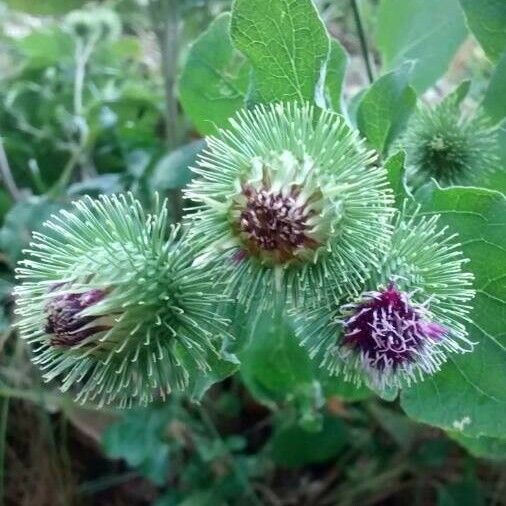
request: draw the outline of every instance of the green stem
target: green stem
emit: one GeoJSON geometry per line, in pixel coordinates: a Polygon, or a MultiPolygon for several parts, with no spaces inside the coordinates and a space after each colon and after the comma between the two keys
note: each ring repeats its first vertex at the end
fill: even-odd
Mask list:
{"type": "Polygon", "coordinates": [[[374,80],[372,65],[370,59],[370,54],[368,48],[367,41],[363,27],[360,11],[356,0],[351,0],[351,5],[355,21],[360,42],[361,50],[368,78],[370,84],[372,84],[374,80]]]}
{"type": "MultiPolygon", "coordinates": [[[[168,150],[174,150],[180,143],[178,115],[178,103],[175,94],[175,85],[178,68],[179,44],[179,25],[180,19],[179,15],[178,0],[150,0],[149,7],[153,28],[159,44],[161,56],[161,67],[164,86],[165,104],[165,137],[168,150]]],[[[180,190],[171,190],[170,195],[170,203],[175,221],[182,221],[182,195],[180,190]]]]}
{"type": "Polygon", "coordinates": [[[253,504],[256,506],[262,506],[261,500],[259,500],[248,479],[237,465],[233,456],[228,449],[213,421],[205,409],[200,404],[197,408],[202,421],[216,441],[218,441],[224,452],[229,458],[237,478],[241,484],[245,491],[247,491],[253,504]]]}
{"type": "Polygon", "coordinates": [[[2,178],[6,188],[13,199],[13,200],[17,201],[21,200],[22,196],[20,190],[18,189],[12,174],[6,153],[3,144],[1,136],[0,139],[0,174],[2,178]]]}

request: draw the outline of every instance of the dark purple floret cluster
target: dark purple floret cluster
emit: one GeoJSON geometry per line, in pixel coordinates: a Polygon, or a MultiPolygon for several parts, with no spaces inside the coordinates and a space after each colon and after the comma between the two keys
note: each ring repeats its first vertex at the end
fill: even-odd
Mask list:
{"type": "Polygon", "coordinates": [[[423,358],[426,347],[439,341],[445,337],[447,330],[437,323],[427,320],[422,308],[411,303],[408,295],[398,289],[394,283],[390,283],[386,289],[373,293],[364,301],[354,306],[352,314],[344,320],[344,326],[345,332],[342,345],[360,353],[368,366],[380,371],[387,369],[395,372],[399,368],[405,364],[414,362],[423,358]]]}
{"type": "Polygon", "coordinates": [[[296,200],[300,192],[300,188],[293,188],[288,192],[279,191],[275,192],[268,188],[258,190],[248,185],[243,188],[243,194],[246,200],[245,209],[240,213],[239,232],[251,254],[256,254],[261,251],[275,252],[280,262],[292,259],[296,250],[302,247],[311,248],[318,248],[318,243],[308,235],[308,221],[314,212],[305,205],[296,200]]]}
{"type": "Polygon", "coordinates": [[[94,289],[81,293],[67,293],[54,296],[49,302],[46,307],[47,316],[45,328],[46,333],[51,335],[51,344],[57,346],[72,346],[80,343],[88,337],[94,334],[108,329],[109,327],[103,324],[91,325],[99,317],[88,315],[83,317],[82,312],[86,309],[102,300],[107,293],[99,289],[94,289]]]}

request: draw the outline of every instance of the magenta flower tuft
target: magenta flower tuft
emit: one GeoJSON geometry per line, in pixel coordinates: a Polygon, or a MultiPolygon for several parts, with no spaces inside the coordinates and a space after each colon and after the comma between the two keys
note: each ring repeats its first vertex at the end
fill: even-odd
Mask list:
{"type": "Polygon", "coordinates": [[[350,315],[343,320],[344,333],[341,345],[345,355],[352,351],[359,354],[363,365],[367,370],[376,369],[380,374],[390,370],[393,374],[406,364],[422,361],[428,369],[432,368],[432,354],[427,354],[428,348],[444,339],[447,333],[446,328],[439,324],[428,320],[423,306],[413,304],[410,300],[409,295],[399,290],[394,283],[390,283],[386,289],[368,294],[362,302],[349,306],[350,315]]]}

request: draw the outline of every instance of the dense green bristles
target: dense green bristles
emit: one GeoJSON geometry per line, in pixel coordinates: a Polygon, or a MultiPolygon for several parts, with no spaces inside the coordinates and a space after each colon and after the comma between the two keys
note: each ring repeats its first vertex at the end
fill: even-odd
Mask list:
{"type": "Polygon", "coordinates": [[[146,215],[134,197],[120,195],[93,200],[89,198],[76,202],[74,212],[62,211],[47,222],[48,234],[35,234],[27,258],[17,270],[17,277],[22,283],[15,291],[21,336],[33,345],[34,361],[43,369],[45,380],[59,379],[63,390],[79,386],[78,400],[120,405],[147,404],[156,396],[165,396],[174,388],[183,390],[188,382],[188,369],[207,371],[207,357],[221,348],[221,341],[226,335],[226,322],[214,312],[219,300],[209,275],[192,267],[194,251],[178,228],[168,228],[166,205],[160,206],[154,215],[146,215]],[[106,294],[103,299],[80,312],[78,317],[93,317],[107,328],[71,346],[55,346],[45,331],[48,301],[70,294],[87,293],[91,290],[101,290],[106,294]]]}
{"type": "MultiPolygon", "coordinates": [[[[209,244],[199,261],[216,263],[225,275],[230,293],[248,306],[255,300],[269,303],[273,296],[285,296],[299,302],[306,292],[315,294],[328,285],[347,293],[356,293],[373,265],[377,267],[391,233],[392,196],[387,184],[385,170],[373,165],[375,154],[366,150],[355,132],[349,129],[337,114],[307,105],[278,103],[242,111],[230,120],[230,127],[207,139],[207,147],[194,170],[199,177],[189,187],[185,195],[199,205],[191,226],[192,236],[204,238],[209,244]],[[258,225],[258,230],[245,229],[254,240],[260,236],[259,243],[266,238],[255,234],[266,234],[272,223],[272,244],[279,240],[279,221],[288,224],[289,228],[283,244],[316,238],[320,241],[311,252],[303,243],[299,255],[296,246],[289,260],[275,264],[265,261],[276,256],[267,251],[256,255],[246,248],[237,232],[238,228],[258,225]],[[250,187],[269,196],[269,213],[280,212],[269,223],[265,215],[244,214],[242,223],[238,204],[250,187]],[[288,220],[310,208],[315,199],[320,199],[315,207],[318,211],[310,215],[310,224],[288,220]],[[291,229],[296,229],[298,234],[289,235],[291,229]],[[284,207],[287,202],[293,207],[284,207]]],[[[251,209],[245,208],[243,213],[252,213],[251,209]]]]}
{"type": "Polygon", "coordinates": [[[409,125],[402,143],[407,152],[407,170],[408,182],[416,188],[434,178],[442,185],[482,184],[489,175],[497,169],[499,165],[497,128],[484,116],[479,113],[473,116],[464,117],[453,100],[447,100],[432,109],[423,107],[415,114],[409,125]]]}
{"type": "Polygon", "coordinates": [[[380,269],[373,271],[358,297],[344,297],[334,292],[329,297],[334,296],[333,310],[326,308],[314,301],[311,307],[305,309],[297,308],[294,312],[297,322],[296,330],[302,345],[306,347],[312,357],[316,359],[333,374],[342,374],[344,378],[359,384],[365,382],[377,388],[398,387],[423,379],[424,374],[433,374],[447,359],[448,353],[461,353],[472,351],[474,345],[467,337],[466,325],[469,321],[470,301],[475,294],[471,286],[473,275],[463,269],[466,259],[462,256],[455,235],[449,234],[447,229],[438,226],[438,215],[427,217],[416,211],[409,213],[405,207],[396,217],[394,230],[388,255],[384,259],[380,269]],[[411,361],[395,371],[387,372],[364,368],[364,359],[343,346],[344,322],[350,315],[350,308],[359,306],[362,301],[375,298],[393,282],[396,289],[405,294],[414,308],[420,308],[427,322],[432,322],[446,331],[445,337],[419,353],[419,359],[411,361]]]}

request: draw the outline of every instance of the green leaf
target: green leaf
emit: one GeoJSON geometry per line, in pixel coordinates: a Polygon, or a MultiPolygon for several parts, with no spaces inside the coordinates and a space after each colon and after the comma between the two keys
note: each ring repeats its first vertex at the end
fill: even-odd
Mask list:
{"type": "Polygon", "coordinates": [[[499,130],[498,134],[498,138],[500,162],[498,168],[498,170],[486,178],[485,184],[483,184],[484,187],[501,192],[506,195],[506,121],[504,121],[499,130]]]}
{"type": "Polygon", "coordinates": [[[320,92],[319,85],[322,81],[322,73],[329,57],[330,41],[324,25],[314,5],[311,0],[235,0],[232,11],[231,34],[234,45],[249,59],[254,71],[254,95],[257,100],[265,102],[273,101],[306,100],[313,101],[320,92]]]}
{"type": "Polygon", "coordinates": [[[387,151],[390,144],[403,129],[416,104],[416,93],[409,85],[409,77],[411,69],[411,64],[405,64],[398,69],[379,78],[367,91],[363,96],[358,106],[357,113],[357,124],[360,131],[367,139],[372,147],[383,153],[387,151]]]}
{"type": "Polygon", "coordinates": [[[211,24],[208,29],[199,36],[190,49],[178,83],[180,100],[184,110],[199,132],[204,135],[216,133],[217,128],[225,126],[229,117],[244,104],[244,97],[248,87],[250,67],[243,56],[233,48],[229,35],[230,14],[226,13],[217,17],[211,24]]]}
{"type": "Polygon", "coordinates": [[[326,461],[338,455],[346,445],[347,441],[347,433],[345,424],[338,418],[326,416],[320,431],[307,431],[303,429],[297,424],[291,424],[283,427],[276,432],[271,440],[272,448],[272,455],[275,462],[280,465],[292,468],[326,461]]]}
{"type": "Polygon", "coordinates": [[[372,393],[364,384],[358,387],[353,383],[346,381],[340,376],[330,376],[326,369],[318,368],[317,375],[323,389],[323,393],[326,399],[334,397],[347,402],[353,402],[363,400],[371,397],[372,393]]]}
{"type": "Polygon", "coordinates": [[[272,409],[276,409],[280,405],[289,405],[295,407],[299,415],[298,422],[302,427],[314,429],[320,426],[321,418],[319,410],[324,403],[321,385],[315,374],[315,364],[309,357],[306,350],[301,347],[296,337],[290,320],[278,309],[275,315],[267,311],[258,317],[258,322],[252,330],[249,345],[245,347],[239,355],[241,363],[241,376],[250,393],[260,402],[272,409]]]}
{"type": "Polygon", "coordinates": [[[6,3],[10,8],[28,13],[34,15],[49,15],[62,14],[78,8],[82,7],[82,0],[41,0],[37,1],[29,0],[7,0],[6,3]]]}
{"type": "Polygon", "coordinates": [[[63,207],[62,203],[52,201],[44,197],[36,197],[34,196],[24,201],[17,202],[10,210],[5,217],[4,225],[0,231],[0,248],[6,255],[12,268],[23,257],[22,250],[28,247],[31,240],[31,235],[33,231],[39,231],[43,228],[42,225],[51,215],[63,207]]]}
{"type": "Polygon", "coordinates": [[[467,21],[469,27],[489,58],[493,61],[497,61],[506,49],[506,2],[503,0],[459,0],[464,11],[467,21]]]}
{"type": "Polygon", "coordinates": [[[48,28],[31,33],[17,42],[16,46],[25,59],[24,63],[25,67],[41,69],[72,60],[74,43],[68,34],[57,28],[48,28]]]}
{"type": "Polygon", "coordinates": [[[415,65],[410,77],[410,82],[420,94],[436,82],[439,77],[446,71],[454,55],[467,34],[464,17],[457,0],[382,0],[378,16],[378,23],[377,42],[385,70],[392,70],[408,60],[414,61],[415,65]]]}
{"type": "Polygon", "coordinates": [[[387,172],[387,176],[391,187],[394,192],[395,198],[395,204],[397,208],[401,207],[404,200],[408,195],[406,189],[404,167],[405,159],[406,155],[404,151],[399,151],[387,159],[384,166],[387,172]]]}
{"type": "Polygon", "coordinates": [[[480,458],[484,458],[496,461],[506,461],[506,439],[493,438],[487,437],[478,437],[474,438],[465,436],[457,432],[450,431],[448,434],[451,438],[455,440],[474,456],[480,458]]]}
{"type": "Polygon", "coordinates": [[[506,118],[506,51],[499,61],[490,82],[483,101],[482,106],[485,111],[495,124],[506,118]]]}
{"type": "Polygon", "coordinates": [[[327,68],[325,83],[325,94],[329,105],[335,112],[342,112],[342,93],[343,83],[347,65],[348,65],[348,56],[343,46],[336,40],[332,38],[330,48],[330,56],[327,68]]]}
{"type": "Polygon", "coordinates": [[[461,104],[468,94],[471,86],[471,80],[464,80],[443,99],[442,103],[452,102],[457,105],[461,104]]]}
{"type": "Polygon", "coordinates": [[[300,347],[289,322],[281,315],[272,315],[266,312],[259,320],[252,333],[249,345],[240,353],[241,367],[241,374],[245,382],[255,396],[261,401],[271,405],[276,402],[286,401],[311,386],[313,381],[313,364],[306,351],[300,347]]]}
{"type": "Polygon", "coordinates": [[[450,484],[442,485],[438,488],[437,501],[437,506],[485,506],[485,499],[479,483],[475,476],[471,474],[459,479],[458,481],[450,484]]]}
{"type": "Polygon", "coordinates": [[[109,427],[103,434],[102,443],[105,453],[111,458],[125,460],[129,466],[137,470],[144,476],[150,479],[159,485],[163,484],[166,478],[169,466],[169,445],[162,440],[172,413],[168,408],[151,408],[127,412],[120,420],[109,427]]]}
{"type": "Polygon", "coordinates": [[[443,189],[433,187],[420,196],[424,211],[429,214],[440,213],[442,225],[448,225],[450,230],[458,233],[464,255],[471,260],[466,266],[475,276],[474,286],[476,290],[471,317],[474,323],[469,325],[470,339],[478,343],[473,352],[461,355],[452,355],[439,373],[403,391],[401,399],[402,406],[408,415],[417,420],[468,436],[484,436],[506,438],[506,429],[503,415],[506,410],[506,331],[504,324],[506,318],[506,197],[499,193],[484,189],[458,187],[443,189]]]}
{"type": "Polygon", "coordinates": [[[204,140],[196,140],[173,151],[160,159],[155,166],[150,181],[151,189],[162,191],[182,188],[192,179],[192,173],[190,168],[195,162],[198,154],[206,145],[204,140]]]}

